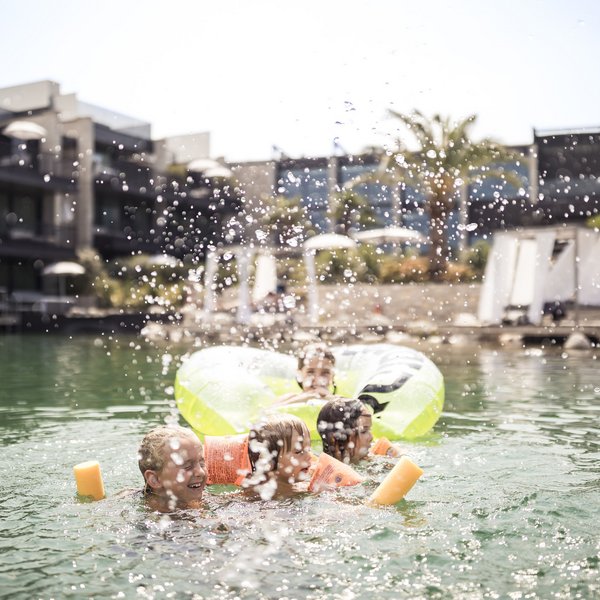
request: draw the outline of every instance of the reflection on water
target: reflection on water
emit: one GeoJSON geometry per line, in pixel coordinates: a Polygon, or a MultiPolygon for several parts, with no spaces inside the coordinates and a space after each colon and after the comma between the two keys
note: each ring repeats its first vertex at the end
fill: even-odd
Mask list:
{"type": "Polygon", "coordinates": [[[0,593],[1,597],[282,598],[366,598],[597,597],[599,593],[600,544],[596,526],[600,513],[600,463],[599,459],[600,387],[594,355],[563,355],[557,351],[436,350],[433,356],[447,379],[446,410],[434,433],[426,439],[402,445],[426,473],[405,501],[394,507],[371,509],[362,503],[390,465],[383,460],[364,467],[367,481],[363,486],[329,494],[278,501],[245,503],[234,493],[222,489],[209,497],[206,512],[185,514],[176,519],[147,513],[134,496],[115,497],[117,490],[142,487],[136,463],[136,447],[146,430],[173,415],[172,386],[179,355],[189,348],[149,346],[134,338],[75,338],[6,336],[0,339],[1,398],[0,413],[2,492],[0,496],[0,552],[11,559],[0,561],[0,593]],[[94,457],[101,462],[109,498],[100,503],[81,503],[75,499],[71,465],[94,457]]]}

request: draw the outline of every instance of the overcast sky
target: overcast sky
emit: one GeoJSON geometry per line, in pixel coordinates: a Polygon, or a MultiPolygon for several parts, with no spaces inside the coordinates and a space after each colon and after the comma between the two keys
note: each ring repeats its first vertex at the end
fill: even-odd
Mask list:
{"type": "Polygon", "coordinates": [[[2,18],[0,87],[44,79],[60,82],[62,93],[75,93],[82,100],[150,121],[154,137],[210,130],[212,155],[234,160],[270,159],[275,144],[292,156],[329,155],[335,138],[350,153],[384,141],[395,132],[395,123],[385,115],[389,106],[404,113],[416,108],[430,115],[437,112],[459,118],[475,112],[479,115],[475,136],[491,136],[506,143],[530,143],[533,129],[600,127],[600,3],[594,0],[404,1],[305,0],[294,2],[263,0],[177,1],[134,0],[73,1],[22,0],[2,2],[2,18]]]}

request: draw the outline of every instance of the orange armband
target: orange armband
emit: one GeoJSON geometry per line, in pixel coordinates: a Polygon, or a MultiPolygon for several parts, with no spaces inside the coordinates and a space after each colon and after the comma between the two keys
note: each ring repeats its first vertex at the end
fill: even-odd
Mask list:
{"type": "Polygon", "coordinates": [[[248,452],[248,434],[227,436],[205,436],[204,445],[204,455],[208,474],[207,485],[218,484],[228,484],[241,485],[247,474],[251,472],[251,467],[248,452]]]}
{"type": "Polygon", "coordinates": [[[364,479],[349,466],[323,452],[314,466],[314,471],[307,490],[314,492],[319,492],[326,489],[330,489],[345,486],[352,486],[362,482],[364,479]]]}
{"type": "Polygon", "coordinates": [[[385,437],[381,437],[374,443],[371,449],[371,453],[375,455],[379,455],[386,456],[388,452],[393,446],[389,440],[385,437]]]}

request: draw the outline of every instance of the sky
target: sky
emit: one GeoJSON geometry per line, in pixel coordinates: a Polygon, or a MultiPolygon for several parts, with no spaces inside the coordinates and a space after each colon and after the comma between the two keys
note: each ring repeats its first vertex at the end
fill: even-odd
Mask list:
{"type": "Polygon", "coordinates": [[[211,155],[233,161],[272,159],[275,145],[291,157],[328,155],[334,151],[334,139],[346,152],[359,152],[368,146],[392,143],[396,136],[406,134],[389,115],[388,109],[406,113],[416,108],[427,115],[439,113],[457,120],[474,113],[479,116],[472,137],[490,136],[506,144],[530,144],[534,129],[600,128],[600,78],[597,66],[600,49],[600,4],[594,0],[508,0],[502,1],[448,0],[307,0],[292,2],[265,0],[143,0],[74,0],[3,0],[2,19],[0,87],[47,79],[60,83],[62,93],[77,93],[78,99],[151,122],[154,138],[209,130],[211,137],[211,155]]]}

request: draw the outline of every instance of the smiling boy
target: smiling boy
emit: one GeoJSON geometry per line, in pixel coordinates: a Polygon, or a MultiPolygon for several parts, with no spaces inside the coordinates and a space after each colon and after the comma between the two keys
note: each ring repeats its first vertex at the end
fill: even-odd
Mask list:
{"type": "Polygon", "coordinates": [[[170,512],[176,509],[200,508],[206,481],[206,473],[202,444],[191,430],[177,426],[159,426],[148,433],[143,439],[138,452],[139,467],[145,481],[144,493],[151,509],[161,512],[170,512]]]}

